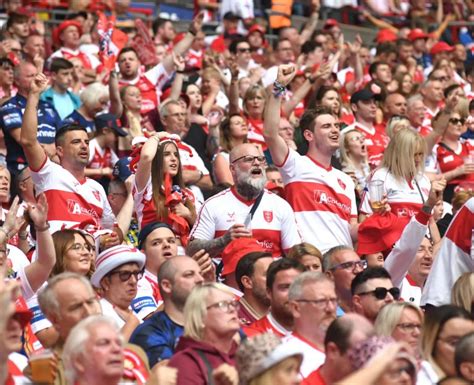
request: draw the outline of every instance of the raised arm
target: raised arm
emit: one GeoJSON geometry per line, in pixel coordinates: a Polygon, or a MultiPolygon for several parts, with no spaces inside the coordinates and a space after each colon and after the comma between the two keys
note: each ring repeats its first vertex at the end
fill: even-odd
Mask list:
{"type": "Polygon", "coordinates": [[[176,70],[175,77],[172,84],[169,99],[174,100],[179,100],[181,93],[184,77],[185,62],[184,58],[180,55],[176,54],[172,52],[174,66],[176,70]]]}
{"type": "Polygon", "coordinates": [[[137,187],[138,191],[142,191],[146,186],[147,182],[151,175],[151,170],[152,162],[156,154],[161,139],[165,133],[156,133],[151,136],[143,146],[140,155],[140,159],[138,163],[136,172],[135,177],[135,184],[137,187]]]}
{"type": "MultiPolygon", "coordinates": [[[[173,51],[176,55],[184,56],[186,52],[191,46],[195,38],[196,34],[202,30],[202,26],[204,15],[201,11],[199,14],[195,16],[190,26],[188,31],[183,39],[179,43],[174,46],[173,51]]],[[[170,73],[174,71],[174,64],[172,55],[168,55],[163,59],[162,63],[167,73],[170,73]]]]}
{"type": "Polygon", "coordinates": [[[231,74],[231,79],[229,89],[229,116],[240,113],[239,100],[239,91],[238,84],[239,68],[237,62],[234,60],[232,60],[229,67],[231,74]]]}
{"type": "Polygon", "coordinates": [[[110,71],[109,84],[110,106],[110,110],[109,112],[113,114],[117,117],[121,116],[123,112],[123,105],[120,96],[118,81],[117,75],[115,71],[110,71]]]}
{"type": "Polygon", "coordinates": [[[316,28],[319,17],[319,13],[320,7],[319,0],[315,1],[313,1],[313,11],[309,19],[300,35],[300,45],[302,45],[307,41],[308,41],[316,28]]]}
{"type": "Polygon", "coordinates": [[[289,64],[291,65],[280,65],[278,69],[277,79],[274,84],[274,88],[268,100],[264,114],[264,130],[263,134],[266,142],[270,150],[274,163],[278,165],[282,165],[286,158],[289,150],[288,146],[283,138],[279,134],[280,111],[281,103],[281,98],[287,86],[296,74],[296,66],[289,64]]]}
{"type": "Polygon", "coordinates": [[[47,156],[37,139],[37,131],[38,127],[37,110],[41,93],[47,88],[48,81],[45,75],[39,72],[31,84],[23,119],[20,137],[20,142],[27,159],[29,166],[32,170],[38,170],[44,163],[47,156]]]}

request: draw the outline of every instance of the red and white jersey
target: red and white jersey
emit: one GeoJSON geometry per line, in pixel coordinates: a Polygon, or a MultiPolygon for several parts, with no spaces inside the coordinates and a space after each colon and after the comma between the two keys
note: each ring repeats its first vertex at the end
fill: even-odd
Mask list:
{"type": "Polygon", "coordinates": [[[80,59],[85,69],[96,69],[101,63],[99,59],[95,56],[81,51],[79,49],[75,50],[70,49],[65,47],[63,47],[56,51],[50,56],[50,60],[53,58],[63,58],[69,60],[76,58],[80,59]]]}
{"type": "Polygon", "coordinates": [[[48,220],[51,227],[49,232],[53,233],[64,228],[79,228],[83,229],[90,225],[99,228],[102,221],[107,223],[111,222],[115,222],[115,218],[103,188],[97,181],[89,178],[79,181],[68,171],[61,166],[52,162],[46,157],[45,163],[37,170],[31,170],[32,180],[36,186],[36,194],[45,193],[49,205],[48,212],[48,220]]]}
{"type": "Polygon", "coordinates": [[[421,297],[422,293],[422,289],[418,286],[408,274],[403,280],[400,286],[401,294],[401,300],[406,302],[410,302],[418,306],[420,306],[421,297]]]}
{"type": "Polygon", "coordinates": [[[344,128],[341,132],[341,134],[344,134],[351,130],[355,129],[365,136],[365,145],[367,146],[368,158],[368,162],[371,168],[374,169],[379,166],[383,158],[384,152],[389,142],[389,138],[382,127],[368,127],[356,121],[352,124],[344,128]]]}
{"type": "Polygon", "coordinates": [[[421,301],[421,305],[430,304],[437,306],[451,303],[451,289],[458,278],[464,273],[474,271],[474,197],[469,199],[461,209],[457,212],[450,225],[444,237],[438,254],[434,261],[432,268],[424,287],[421,301]]]}
{"type": "Polygon", "coordinates": [[[308,242],[312,244],[324,253],[334,246],[343,245],[353,246],[350,234],[350,220],[357,217],[357,210],[355,198],[355,187],[351,177],[341,171],[331,167],[326,168],[309,156],[302,156],[290,148],[288,154],[282,165],[277,165],[280,169],[285,186],[286,199],[294,210],[297,223],[304,242],[308,242]]]}
{"type": "MultiPolygon", "coordinates": [[[[298,232],[293,211],[288,203],[277,195],[264,189],[264,194],[251,222],[251,228],[253,236],[259,243],[275,257],[278,257],[294,245],[303,242],[298,232]]],[[[210,198],[204,203],[194,226],[190,234],[190,238],[210,240],[223,236],[228,229],[235,224],[243,224],[256,200],[247,201],[238,195],[234,186],[210,198]]]]}
{"type": "Polygon", "coordinates": [[[268,148],[267,147],[265,140],[263,136],[263,121],[261,120],[252,119],[248,117],[247,118],[248,128],[249,130],[247,136],[248,142],[258,144],[262,146],[262,150],[264,151],[268,148]]]}
{"type": "Polygon", "coordinates": [[[210,174],[204,163],[204,162],[196,150],[190,145],[186,143],[186,147],[187,147],[191,150],[191,154],[187,151],[181,148],[178,150],[180,158],[181,166],[184,170],[196,170],[202,172],[204,176],[210,174]]]}
{"type": "Polygon", "coordinates": [[[140,320],[144,320],[149,315],[156,311],[158,305],[154,297],[154,291],[152,286],[150,282],[143,276],[137,283],[137,293],[135,297],[131,303],[131,307],[136,315],[140,320]]]}
{"type": "Polygon", "coordinates": [[[422,123],[422,126],[431,127],[432,125],[432,120],[440,110],[439,107],[434,111],[433,111],[427,107],[425,107],[425,117],[422,123]]]}
{"type": "Polygon", "coordinates": [[[140,89],[142,100],[141,114],[145,114],[150,111],[155,109],[158,107],[161,94],[161,90],[165,84],[170,78],[171,74],[167,73],[165,68],[161,62],[145,73],[139,73],[135,79],[129,80],[119,79],[119,86],[122,87],[126,85],[133,85],[140,89]]]}
{"type": "MultiPolygon", "coordinates": [[[[158,221],[156,209],[153,198],[153,189],[150,174],[150,176],[145,187],[142,191],[138,191],[135,184],[132,191],[134,202],[135,211],[137,215],[137,219],[139,224],[139,227],[142,228],[148,224],[158,221]]],[[[191,190],[185,188],[185,192],[186,197],[194,202],[194,196],[191,190]]]]}
{"type": "Polygon", "coordinates": [[[138,283],[138,285],[149,290],[151,289],[150,293],[151,295],[154,299],[158,307],[159,306],[160,306],[163,302],[159,288],[157,276],[151,273],[149,270],[145,269],[144,274],[142,278],[138,283]],[[147,281],[146,285],[144,282],[143,283],[142,285],[142,281],[147,281]]]}
{"type": "MultiPolygon", "coordinates": [[[[461,138],[458,142],[457,148],[449,148],[442,143],[436,144],[433,150],[436,160],[437,168],[443,173],[453,170],[464,164],[464,157],[470,156],[474,155],[474,146],[471,141],[465,140],[461,138]]],[[[474,172],[469,174],[463,175],[450,180],[447,184],[457,184],[466,181],[474,181],[474,172]]]]}
{"type": "Polygon", "coordinates": [[[112,149],[108,147],[103,148],[98,144],[97,139],[92,139],[89,143],[89,150],[90,154],[88,167],[93,169],[112,168],[119,159],[118,157],[112,149]]]}
{"type": "Polygon", "coordinates": [[[291,332],[278,323],[274,318],[270,312],[264,317],[248,326],[243,326],[242,328],[247,337],[251,337],[268,332],[276,335],[279,337],[283,337],[290,334],[291,332]]]}
{"type": "Polygon", "coordinates": [[[185,56],[185,59],[186,67],[191,68],[196,68],[201,69],[202,67],[202,63],[204,55],[204,51],[203,50],[199,51],[196,51],[190,48],[185,56]]]}
{"type": "Polygon", "coordinates": [[[21,354],[15,352],[8,355],[7,365],[8,373],[7,378],[4,385],[34,384],[23,374],[23,370],[24,370],[28,364],[28,358],[21,354]]]}
{"type": "Polygon", "coordinates": [[[292,332],[291,334],[283,338],[283,340],[287,345],[289,349],[296,351],[301,351],[303,354],[303,360],[300,367],[300,378],[303,379],[307,377],[314,371],[318,369],[324,362],[326,356],[324,352],[319,349],[311,342],[296,332],[292,332]]]}
{"type": "Polygon", "coordinates": [[[430,134],[433,130],[433,129],[430,124],[430,126],[425,126],[424,125],[417,127],[416,130],[420,135],[424,137],[430,134]]]}
{"type": "MultiPolygon", "coordinates": [[[[391,211],[401,217],[406,218],[407,223],[412,216],[419,212],[423,204],[423,200],[427,200],[431,184],[427,176],[423,174],[418,175],[416,180],[420,189],[419,190],[414,180],[409,181],[396,179],[386,168],[379,168],[370,176],[368,182],[376,180],[383,181],[384,192],[391,207],[391,211]],[[423,198],[420,194],[420,190],[423,198]]],[[[371,214],[372,210],[370,206],[368,194],[366,190],[362,196],[361,213],[367,214],[371,214]]]]}

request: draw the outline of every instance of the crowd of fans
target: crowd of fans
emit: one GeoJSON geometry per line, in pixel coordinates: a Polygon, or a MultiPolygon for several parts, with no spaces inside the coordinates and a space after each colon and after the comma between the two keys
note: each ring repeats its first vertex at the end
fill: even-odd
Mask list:
{"type": "Polygon", "coordinates": [[[69,12],[57,19],[53,10],[64,2],[3,0],[4,16],[0,45],[0,201],[2,205],[0,235],[0,384],[111,385],[123,384],[184,385],[333,385],[419,385],[474,384],[474,28],[449,26],[451,20],[469,20],[474,10],[472,1],[367,1],[358,16],[379,27],[374,43],[342,32],[340,23],[326,14],[345,17],[339,6],[358,6],[351,1],[311,2],[310,14],[300,31],[291,25],[291,6],[276,5],[270,20],[257,16],[250,1],[196,1],[196,15],[185,32],[177,33],[172,21],[158,18],[149,23],[130,19],[130,1],[71,1],[69,12]],[[434,29],[406,27],[406,20],[437,21],[434,29]],[[217,30],[209,34],[208,21],[222,20],[217,30]]]}

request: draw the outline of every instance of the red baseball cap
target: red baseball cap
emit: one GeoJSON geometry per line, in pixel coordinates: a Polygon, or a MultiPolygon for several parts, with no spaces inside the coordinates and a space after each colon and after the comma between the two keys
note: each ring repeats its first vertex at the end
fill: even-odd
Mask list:
{"type": "Polygon", "coordinates": [[[388,212],[383,214],[373,214],[360,224],[358,231],[358,244],[357,253],[360,255],[371,254],[390,250],[400,237],[407,222],[400,220],[398,216],[392,212],[388,212]]]}
{"type": "Polygon", "coordinates": [[[451,46],[445,42],[444,41],[440,41],[433,45],[430,51],[431,56],[432,55],[435,55],[444,52],[452,52],[455,48],[451,46]]]}
{"type": "Polygon", "coordinates": [[[397,34],[391,30],[387,29],[381,29],[377,34],[375,40],[377,43],[388,42],[393,42],[397,40],[398,38],[397,34]]]}
{"type": "Polygon", "coordinates": [[[77,28],[80,36],[81,34],[82,36],[82,26],[79,21],[73,20],[67,20],[62,22],[61,22],[58,27],[56,27],[53,31],[52,38],[53,36],[53,41],[56,45],[60,45],[61,44],[60,37],[61,33],[66,29],[71,26],[73,26],[77,28]]]}
{"type": "Polygon", "coordinates": [[[408,33],[408,38],[411,42],[412,41],[419,39],[425,39],[429,38],[429,34],[425,33],[422,29],[418,28],[414,28],[416,29],[411,30],[409,34],[408,33]]]}
{"type": "Polygon", "coordinates": [[[324,24],[323,30],[327,30],[333,27],[338,26],[339,26],[339,24],[337,20],[332,18],[328,18],[324,24]]]}
{"type": "Polygon", "coordinates": [[[266,250],[259,244],[255,238],[237,238],[229,243],[223,251],[221,255],[224,266],[222,273],[223,277],[234,272],[239,261],[246,255],[253,252],[266,252],[266,250]]]}
{"type": "Polygon", "coordinates": [[[19,297],[15,302],[15,312],[13,317],[20,322],[21,327],[24,329],[31,320],[33,316],[33,314],[29,309],[23,297],[19,297]]]}
{"type": "Polygon", "coordinates": [[[262,34],[263,35],[265,35],[266,29],[262,26],[258,24],[255,24],[251,26],[248,31],[248,35],[249,35],[254,32],[258,32],[262,34]]]}

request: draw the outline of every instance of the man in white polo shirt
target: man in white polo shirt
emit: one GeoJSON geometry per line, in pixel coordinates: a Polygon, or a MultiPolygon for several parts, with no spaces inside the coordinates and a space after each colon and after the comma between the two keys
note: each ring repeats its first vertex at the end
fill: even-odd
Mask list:
{"type": "Polygon", "coordinates": [[[230,169],[234,182],[234,186],[212,197],[205,202],[190,234],[190,242],[188,246],[188,254],[192,256],[198,249],[205,249],[212,257],[220,254],[225,247],[231,240],[242,237],[255,237],[259,243],[275,257],[280,256],[295,244],[301,243],[301,238],[298,232],[293,211],[287,202],[278,196],[264,189],[266,181],[265,170],[266,164],[265,157],[260,149],[252,144],[242,144],[232,150],[230,156],[230,169]],[[251,212],[256,204],[257,206],[252,216],[251,212]]]}
{"type": "Polygon", "coordinates": [[[286,87],[295,75],[296,69],[294,65],[280,65],[278,72],[278,77],[272,93],[269,98],[265,113],[264,126],[264,137],[276,166],[280,168],[285,186],[286,198],[294,210],[296,218],[303,240],[312,244],[324,253],[334,246],[343,245],[352,246],[352,242],[357,236],[357,211],[355,199],[354,184],[350,177],[341,171],[331,167],[331,157],[339,149],[339,122],[329,109],[322,107],[306,111],[299,122],[303,136],[308,143],[308,151],[305,157],[290,149],[278,132],[281,100],[286,87]]]}

